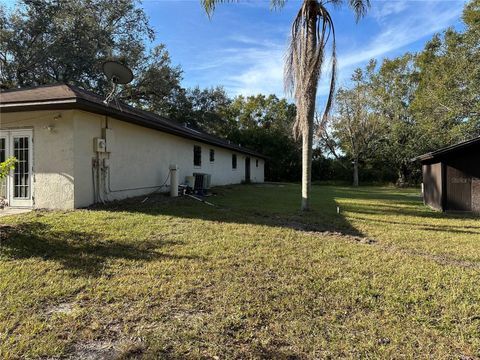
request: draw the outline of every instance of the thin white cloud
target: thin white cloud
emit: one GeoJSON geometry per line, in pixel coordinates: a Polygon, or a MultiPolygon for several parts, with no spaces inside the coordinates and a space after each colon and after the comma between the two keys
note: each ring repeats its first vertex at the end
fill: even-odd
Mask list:
{"type": "Polygon", "coordinates": [[[446,28],[459,18],[461,11],[461,6],[449,7],[440,11],[436,11],[430,7],[435,3],[429,2],[430,6],[423,4],[423,11],[411,11],[385,26],[377,37],[363,49],[359,49],[340,57],[339,62],[340,69],[362,63],[372,58],[377,58],[395,50],[403,48],[427,36],[440,31],[446,28]]]}
{"type": "Polygon", "coordinates": [[[378,20],[383,20],[394,15],[396,15],[406,10],[409,6],[409,2],[396,0],[397,1],[376,1],[372,3],[372,7],[370,11],[371,16],[372,16],[378,20]]]}

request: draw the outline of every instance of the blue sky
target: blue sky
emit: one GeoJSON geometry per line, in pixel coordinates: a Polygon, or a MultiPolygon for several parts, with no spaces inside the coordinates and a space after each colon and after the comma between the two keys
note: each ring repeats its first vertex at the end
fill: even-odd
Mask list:
{"type": "MultiPolygon", "coordinates": [[[[156,33],[155,43],[165,43],[174,64],[179,64],[183,70],[183,86],[188,87],[208,87],[222,85],[230,95],[274,94],[284,98],[283,83],[283,61],[291,23],[301,4],[301,0],[288,0],[285,9],[270,11],[269,0],[239,0],[235,3],[219,4],[211,20],[207,17],[200,5],[200,0],[143,0],[140,6],[144,8],[156,33]]],[[[439,32],[450,26],[461,28],[461,14],[465,0],[421,0],[407,1],[385,0],[371,0],[372,6],[366,17],[357,24],[349,8],[331,10],[336,28],[339,77],[337,85],[346,85],[353,70],[366,64],[372,57],[380,61],[384,58],[400,55],[407,51],[415,52],[421,49],[434,33],[439,32]]],[[[322,101],[328,89],[326,72],[319,86],[319,96],[322,101]]],[[[15,0],[0,0],[11,6],[15,0]]]]}
{"type": "MultiPolygon", "coordinates": [[[[300,6],[300,0],[290,0],[283,10],[270,11],[268,0],[241,0],[237,3],[219,5],[212,19],[208,19],[201,7],[199,0],[144,0],[142,5],[149,16],[156,33],[156,42],[165,42],[174,64],[180,64],[184,71],[184,87],[198,86],[203,87],[222,85],[230,95],[265,93],[273,93],[283,97],[283,60],[291,22],[300,6]]],[[[332,10],[337,33],[337,48],[339,60],[339,85],[346,85],[353,69],[367,63],[371,57],[380,61],[386,57],[393,57],[408,51],[419,51],[433,34],[450,26],[461,27],[460,17],[465,1],[380,1],[372,0],[372,6],[366,17],[357,24],[349,8],[332,10]]],[[[320,98],[327,93],[326,76],[320,85],[319,90],[320,98]]]]}

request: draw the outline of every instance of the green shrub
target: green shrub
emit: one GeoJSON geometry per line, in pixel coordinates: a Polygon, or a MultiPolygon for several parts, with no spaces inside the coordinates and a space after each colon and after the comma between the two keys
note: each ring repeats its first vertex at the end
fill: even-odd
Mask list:
{"type": "Polygon", "coordinates": [[[9,158],[5,160],[6,161],[0,163],[0,180],[6,177],[10,171],[14,169],[17,162],[17,159],[14,157],[9,157],[9,158]]]}

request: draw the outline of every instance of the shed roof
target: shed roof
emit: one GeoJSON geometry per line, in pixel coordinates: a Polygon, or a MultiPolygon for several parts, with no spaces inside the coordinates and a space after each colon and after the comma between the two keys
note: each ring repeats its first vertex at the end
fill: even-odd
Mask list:
{"type": "Polygon", "coordinates": [[[121,102],[104,103],[104,98],[92,92],[67,84],[43,86],[25,89],[15,89],[0,92],[0,112],[4,113],[11,112],[60,109],[79,109],[103,115],[111,116],[127,122],[205,143],[225,148],[261,158],[266,158],[264,155],[221,138],[209,134],[203,131],[187,127],[159,115],[133,107],[121,102]]]}
{"type": "Polygon", "coordinates": [[[446,155],[451,154],[457,151],[465,149],[475,145],[480,145],[480,136],[466,141],[461,142],[447,147],[442,148],[438,150],[426,153],[416,157],[411,161],[420,161],[422,162],[432,160],[446,155]]]}

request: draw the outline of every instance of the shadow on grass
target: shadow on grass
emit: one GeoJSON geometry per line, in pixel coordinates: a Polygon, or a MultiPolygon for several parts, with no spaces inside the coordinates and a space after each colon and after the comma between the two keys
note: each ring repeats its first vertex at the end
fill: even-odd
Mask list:
{"type": "Polygon", "coordinates": [[[107,262],[111,260],[132,260],[151,261],[165,259],[197,259],[192,257],[172,255],[161,252],[162,247],[177,245],[178,242],[162,240],[154,240],[133,245],[112,241],[103,240],[101,234],[78,231],[60,231],[53,229],[49,225],[39,222],[29,222],[10,226],[0,226],[0,255],[12,259],[20,259],[39,258],[54,261],[77,276],[90,276],[97,277],[103,275],[108,268],[107,262]]]}
{"type": "Polygon", "coordinates": [[[477,214],[466,212],[441,212],[432,210],[426,207],[410,206],[397,206],[393,205],[377,204],[376,206],[366,205],[350,205],[346,207],[347,210],[358,214],[396,216],[394,215],[431,219],[456,219],[475,220],[480,218],[477,214]]]}
{"type": "MultiPolygon", "coordinates": [[[[95,208],[108,211],[120,211],[142,213],[150,215],[168,215],[183,218],[198,219],[230,223],[251,224],[288,228],[300,231],[317,232],[330,232],[359,237],[366,237],[363,233],[353,226],[343,213],[347,211],[349,220],[362,215],[383,215],[393,219],[398,215],[428,219],[477,219],[478,215],[466,214],[448,214],[432,211],[423,206],[420,196],[412,191],[406,191],[393,188],[358,188],[319,186],[313,186],[313,196],[312,211],[303,213],[298,210],[299,200],[299,186],[290,184],[258,184],[256,185],[239,185],[222,187],[214,189],[215,196],[205,199],[217,205],[212,207],[188,198],[171,199],[164,195],[158,194],[111,203],[95,208]],[[341,212],[337,214],[339,203],[341,212]],[[348,199],[347,203],[341,202],[348,199]]],[[[404,221],[369,219],[365,221],[376,221],[394,225],[409,225],[404,221]]],[[[441,230],[462,232],[469,231],[475,233],[475,229],[452,228],[445,226],[441,230]]],[[[415,224],[411,225],[429,227],[427,223],[415,224]]],[[[436,226],[430,230],[436,230],[440,228],[436,226]]]]}
{"type": "Polygon", "coordinates": [[[292,192],[292,184],[281,184],[276,187],[270,185],[267,192],[259,191],[260,185],[240,185],[223,187],[214,189],[214,196],[203,198],[207,201],[213,203],[217,206],[211,206],[203,204],[188,197],[183,197],[172,199],[164,194],[155,194],[144,197],[133,198],[92,207],[91,209],[106,211],[140,213],[154,216],[159,215],[173,216],[188,219],[197,219],[229,223],[262,225],[275,227],[288,228],[299,231],[314,232],[327,232],[359,237],[363,237],[362,233],[350,224],[341,213],[337,213],[337,204],[333,193],[325,194],[321,197],[320,202],[312,205],[313,210],[306,212],[299,211],[297,194],[292,192]]]}
{"type": "MultiPolygon", "coordinates": [[[[93,207],[92,210],[137,213],[155,216],[160,215],[172,216],[181,219],[197,219],[227,223],[260,225],[292,229],[298,231],[341,234],[366,239],[366,235],[353,226],[349,221],[354,219],[380,223],[386,226],[413,226],[433,231],[447,231],[476,234],[478,229],[475,225],[470,227],[441,225],[431,225],[425,222],[395,220],[396,215],[416,216],[420,219],[459,218],[478,218],[477,216],[461,214],[447,214],[431,211],[423,207],[419,198],[411,193],[402,193],[395,189],[356,189],[316,186],[313,195],[312,211],[303,213],[298,210],[299,186],[285,184],[275,186],[247,185],[226,187],[215,189],[216,195],[206,199],[218,206],[213,207],[185,197],[173,199],[161,194],[157,194],[115,202],[93,207]],[[383,215],[389,218],[372,218],[367,215],[383,215]],[[340,202],[342,210],[337,214],[337,207],[340,202]],[[348,212],[348,219],[344,216],[344,212],[348,212]]],[[[161,233],[157,238],[139,242],[131,241],[127,243],[105,239],[105,234],[71,230],[61,231],[41,222],[35,221],[23,223],[9,227],[0,227],[0,256],[15,259],[40,258],[57,262],[66,269],[83,276],[100,276],[107,270],[110,260],[151,261],[162,259],[196,259],[191,257],[165,254],[166,247],[179,244],[162,238],[161,233]]],[[[101,214],[100,219],[108,220],[109,215],[101,214]]]]}

